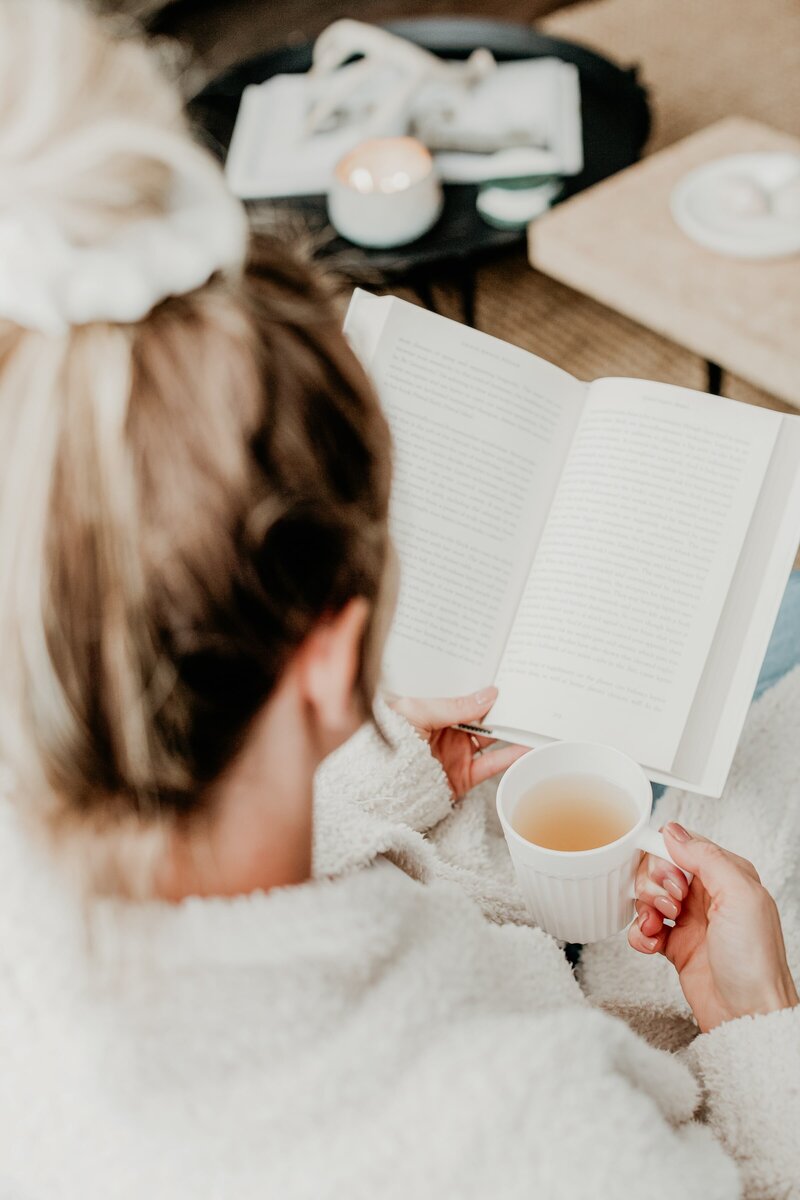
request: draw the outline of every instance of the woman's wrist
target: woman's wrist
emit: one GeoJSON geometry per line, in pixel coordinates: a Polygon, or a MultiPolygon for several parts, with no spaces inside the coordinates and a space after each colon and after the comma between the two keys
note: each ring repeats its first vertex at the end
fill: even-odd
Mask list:
{"type": "Polygon", "coordinates": [[[800,999],[793,978],[787,973],[759,991],[759,994],[738,1009],[733,1010],[715,1026],[745,1017],[765,1016],[800,1005],[800,999]]]}
{"type": "Polygon", "coordinates": [[[788,973],[785,978],[779,981],[773,988],[769,989],[764,1001],[764,1007],[759,1010],[759,1014],[765,1014],[800,1005],[800,999],[793,978],[788,973]]]}

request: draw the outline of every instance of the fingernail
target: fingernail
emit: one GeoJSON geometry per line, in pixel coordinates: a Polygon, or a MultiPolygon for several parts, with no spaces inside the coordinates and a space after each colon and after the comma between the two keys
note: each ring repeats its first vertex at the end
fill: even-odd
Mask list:
{"type": "Polygon", "coordinates": [[[658,942],[658,938],[646,938],[645,943],[649,950],[654,950],[656,947],[658,942]]]}
{"type": "Polygon", "coordinates": [[[663,886],[676,900],[683,900],[683,892],[679,884],[673,879],[669,877],[665,877],[663,881],[663,886]]]}
{"type": "Polygon", "coordinates": [[[674,920],[677,916],[679,911],[678,905],[672,900],[666,897],[659,896],[655,898],[654,904],[662,914],[674,920]]]}
{"type": "Polygon", "coordinates": [[[476,706],[481,707],[488,706],[496,699],[498,692],[497,687],[491,687],[475,693],[474,698],[474,702],[476,706]]]}
{"type": "Polygon", "coordinates": [[[666,831],[679,842],[687,842],[691,839],[691,835],[683,826],[676,822],[669,822],[665,827],[666,831]]]}

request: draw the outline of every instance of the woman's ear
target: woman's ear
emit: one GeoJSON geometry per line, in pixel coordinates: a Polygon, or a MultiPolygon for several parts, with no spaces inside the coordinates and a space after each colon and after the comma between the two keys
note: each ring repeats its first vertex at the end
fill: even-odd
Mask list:
{"type": "Polygon", "coordinates": [[[294,666],[302,698],[312,710],[317,720],[327,753],[355,732],[364,717],[354,692],[361,661],[362,648],[370,607],[366,599],[357,597],[349,601],[339,613],[322,619],[307,638],[297,654],[294,666]]]}

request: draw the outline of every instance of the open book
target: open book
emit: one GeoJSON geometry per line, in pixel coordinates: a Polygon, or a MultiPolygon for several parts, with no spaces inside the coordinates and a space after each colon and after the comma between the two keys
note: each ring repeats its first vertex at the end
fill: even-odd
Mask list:
{"type": "Polygon", "coordinates": [[[385,655],[385,682],[390,691],[411,695],[457,695],[496,682],[501,694],[484,723],[496,736],[536,746],[549,739],[589,740],[614,745],[639,761],[652,779],[716,796],[723,788],[800,537],[800,419],[670,385],[631,379],[602,379],[587,385],[526,351],[392,297],[377,298],[357,289],[346,319],[345,331],[374,380],[394,435],[395,454],[391,525],[402,568],[398,604],[385,655]]]}

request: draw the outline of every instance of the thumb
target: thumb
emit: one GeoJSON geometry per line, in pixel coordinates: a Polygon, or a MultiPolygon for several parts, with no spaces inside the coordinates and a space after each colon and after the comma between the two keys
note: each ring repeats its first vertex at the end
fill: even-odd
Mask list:
{"type": "Polygon", "coordinates": [[[498,694],[497,687],[488,687],[475,693],[455,698],[433,698],[427,699],[401,698],[393,702],[391,706],[399,713],[417,727],[432,730],[443,729],[456,724],[467,724],[480,721],[495,702],[498,694]]]}
{"type": "Polygon", "coordinates": [[[758,879],[757,873],[750,863],[709,840],[688,831],[676,822],[669,822],[662,830],[668,848],[676,864],[692,873],[700,882],[711,898],[715,899],[723,893],[730,893],[758,879]]]}

